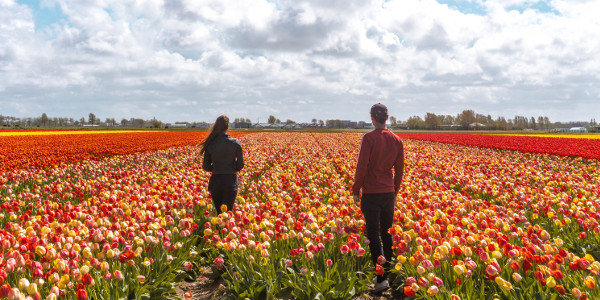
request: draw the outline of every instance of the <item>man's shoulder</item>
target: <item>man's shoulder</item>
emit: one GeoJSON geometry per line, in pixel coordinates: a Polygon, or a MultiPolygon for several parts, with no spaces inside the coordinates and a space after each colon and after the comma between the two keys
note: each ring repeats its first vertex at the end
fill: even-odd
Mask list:
{"type": "Polygon", "coordinates": [[[400,137],[396,134],[390,130],[385,130],[387,131],[384,131],[386,136],[387,136],[392,139],[396,140],[398,143],[402,145],[402,141],[400,137]]]}
{"type": "Polygon", "coordinates": [[[378,134],[377,130],[373,130],[369,132],[368,132],[363,135],[363,138],[375,138],[378,134]]]}
{"type": "Polygon", "coordinates": [[[377,139],[376,132],[374,131],[370,131],[370,132],[363,134],[362,139],[361,137],[361,142],[362,144],[367,143],[372,140],[377,139]]]}

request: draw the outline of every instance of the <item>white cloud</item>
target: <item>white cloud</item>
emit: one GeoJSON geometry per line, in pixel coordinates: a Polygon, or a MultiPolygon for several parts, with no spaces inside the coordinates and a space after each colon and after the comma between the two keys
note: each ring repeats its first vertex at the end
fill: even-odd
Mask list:
{"type": "Polygon", "coordinates": [[[589,119],[593,111],[600,111],[598,83],[600,71],[600,34],[596,11],[600,11],[599,1],[552,0],[546,4],[554,10],[546,13],[532,8],[538,1],[512,0],[477,2],[487,10],[485,15],[466,14],[432,0],[353,1],[179,0],[88,0],[44,0],[43,6],[58,6],[66,18],[37,32],[32,9],[9,0],[0,0],[0,41],[0,72],[0,114],[35,117],[43,112],[56,116],[85,116],[91,111],[107,117],[156,117],[165,121],[190,120],[210,120],[224,112],[236,117],[264,118],[273,113],[281,119],[309,121],[313,118],[367,119],[364,115],[374,100],[388,101],[391,113],[402,119],[427,112],[454,113],[470,108],[482,113],[496,115],[547,115],[552,119],[589,119]],[[582,109],[563,110],[565,105],[582,109]],[[521,13],[511,7],[525,7],[521,13]]]}

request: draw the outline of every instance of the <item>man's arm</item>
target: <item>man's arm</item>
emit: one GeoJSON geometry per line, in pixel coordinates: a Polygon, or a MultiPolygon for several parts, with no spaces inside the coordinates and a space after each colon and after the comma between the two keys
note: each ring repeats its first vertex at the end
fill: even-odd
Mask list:
{"type": "Polygon", "coordinates": [[[363,136],[361,142],[358,160],[354,178],[354,183],[352,189],[354,198],[357,198],[364,183],[364,180],[367,173],[371,150],[371,145],[367,142],[363,136]]]}
{"type": "Polygon", "coordinates": [[[400,186],[403,178],[404,168],[404,153],[403,144],[400,140],[400,150],[398,155],[394,164],[394,178],[395,194],[397,195],[400,189],[400,186]]]}

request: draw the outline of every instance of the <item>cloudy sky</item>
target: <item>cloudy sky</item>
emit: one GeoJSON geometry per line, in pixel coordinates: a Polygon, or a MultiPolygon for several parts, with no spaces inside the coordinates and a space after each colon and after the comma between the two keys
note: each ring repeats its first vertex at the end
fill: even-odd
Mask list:
{"type": "Polygon", "coordinates": [[[140,0],[0,0],[0,114],[21,117],[39,116],[45,112],[51,117],[86,117],[91,111],[101,118],[155,118],[165,121],[211,121],[221,114],[264,122],[271,113],[282,120],[340,119],[369,120],[368,111],[372,103],[381,102],[388,106],[390,114],[401,120],[428,112],[454,115],[466,108],[494,116],[547,116],[553,121],[600,119],[600,1],[590,0],[467,0],[463,1],[441,0],[140,0]]]}

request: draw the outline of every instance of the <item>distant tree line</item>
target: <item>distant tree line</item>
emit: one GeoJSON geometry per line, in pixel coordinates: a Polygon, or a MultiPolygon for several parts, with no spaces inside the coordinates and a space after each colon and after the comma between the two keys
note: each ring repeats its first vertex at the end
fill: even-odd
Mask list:
{"type": "Polygon", "coordinates": [[[59,117],[50,117],[44,112],[40,117],[31,117],[21,118],[10,116],[6,116],[0,115],[0,126],[29,127],[55,127],[100,126],[110,127],[115,126],[135,127],[144,128],[161,128],[163,125],[161,121],[154,119],[150,120],[146,120],[138,118],[122,119],[119,123],[113,118],[105,118],[104,122],[93,113],[89,114],[87,119],[83,117],[78,119],[59,117]]]}
{"type": "MultiPolygon", "coordinates": [[[[598,123],[593,118],[588,122],[551,122],[547,116],[528,117],[522,116],[516,116],[512,118],[499,117],[493,118],[489,115],[479,114],[472,110],[464,110],[456,115],[437,115],[428,111],[424,116],[412,116],[405,121],[400,121],[394,116],[389,117],[388,124],[393,128],[421,130],[528,130],[546,130],[569,127],[597,127],[598,123]]],[[[38,117],[17,118],[17,117],[0,115],[0,126],[45,127],[92,126],[116,126],[146,128],[155,128],[170,127],[157,119],[146,120],[138,118],[122,119],[119,122],[113,118],[107,118],[103,121],[93,113],[89,114],[87,119],[83,117],[78,119],[59,117],[50,117],[45,113],[38,117]]],[[[338,119],[332,120],[318,120],[314,117],[310,123],[303,123],[301,127],[328,128],[368,128],[371,122],[343,120],[338,119]]],[[[290,119],[283,122],[277,117],[270,115],[267,120],[268,124],[286,124],[295,126],[296,122],[290,119]]],[[[191,127],[206,127],[211,125],[203,122],[199,123],[178,122],[176,124],[185,124],[191,127]]],[[[250,118],[235,118],[232,123],[237,124],[243,123],[252,124],[250,118]]]]}
{"type": "Polygon", "coordinates": [[[404,124],[397,122],[395,118],[390,117],[392,127],[403,125],[410,129],[438,130],[447,129],[456,129],[469,130],[474,129],[497,130],[523,130],[527,129],[534,130],[548,130],[556,128],[569,127],[594,127],[598,125],[594,118],[587,122],[569,122],[565,123],[557,122],[551,122],[547,116],[528,117],[522,116],[516,116],[512,118],[498,117],[494,119],[489,115],[479,114],[472,110],[464,110],[456,115],[438,115],[428,112],[423,117],[415,116],[410,117],[404,124]]]}
{"type": "Polygon", "coordinates": [[[235,118],[234,121],[234,123],[252,123],[251,119],[247,118],[235,118]]]}
{"type": "MultiPolygon", "coordinates": [[[[534,130],[548,130],[557,128],[572,127],[594,127],[598,126],[594,118],[588,122],[569,122],[565,123],[557,122],[552,123],[547,116],[528,117],[522,116],[516,116],[512,118],[498,117],[494,119],[491,115],[485,115],[477,113],[473,110],[464,110],[456,115],[437,115],[428,111],[423,117],[415,115],[409,118],[405,121],[400,121],[394,116],[389,117],[388,123],[392,128],[422,130],[523,130],[527,129],[534,130]]],[[[313,127],[340,128],[365,128],[370,126],[371,122],[359,122],[347,120],[335,119],[323,121],[313,118],[311,124],[303,124],[313,127]]],[[[281,124],[282,122],[271,114],[268,119],[268,124],[281,124]]],[[[285,124],[296,124],[291,120],[287,120],[285,124]]]]}

